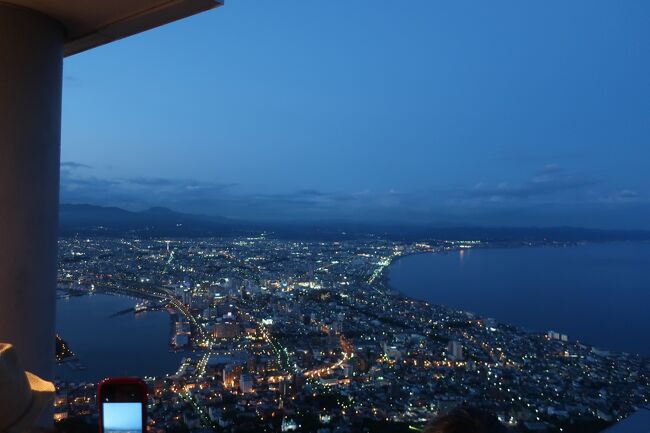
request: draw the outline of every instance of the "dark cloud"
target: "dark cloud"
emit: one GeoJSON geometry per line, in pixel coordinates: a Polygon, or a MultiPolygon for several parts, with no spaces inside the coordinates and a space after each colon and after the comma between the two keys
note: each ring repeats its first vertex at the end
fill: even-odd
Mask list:
{"type": "Polygon", "coordinates": [[[580,159],[586,157],[585,153],[576,151],[570,152],[550,152],[546,153],[542,152],[537,153],[528,151],[529,149],[524,153],[503,155],[499,158],[504,161],[543,163],[547,161],[572,160],[580,159]]]}
{"type": "Polygon", "coordinates": [[[135,178],[129,178],[123,179],[124,182],[135,185],[148,186],[165,186],[174,185],[178,182],[170,179],[162,178],[152,178],[139,177],[135,178]]]}
{"type": "Polygon", "coordinates": [[[179,179],[159,178],[138,177],[134,178],[124,178],[120,181],[133,186],[142,187],[162,188],[169,189],[174,189],[185,192],[189,190],[221,190],[238,186],[236,183],[224,183],[204,182],[191,179],[179,179]]]}
{"type": "Polygon", "coordinates": [[[296,192],[295,195],[304,196],[311,196],[320,197],[329,195],[329,194],[318,190],[312,189],[304,189],[296,192]]]}
{"type": "Polygon", "coordinates": [[[607,204],[622,204],[645,203],[650,203],[650,196],[641,194],[636,191],[628,189],[623,190],[614,192],[614,193],[602,195],[597,197],[595,201],[600,203],[607,204]]]}
{"type": "Polygon", "coordinates": [[[332,206],[344,202],[358,201],[361,197],[356,194],[340,193],[326,192],[313,189],[303,189],[291,193],[259,194],[250,195],[251,199],[267,201],[273,201],[279,203],[294,204],[302,206],[317,206],[315,207],[332,206]]]}
{"type": "Polygon", "coordinates": [[[61,162],[60,166],[61,166],[62,169],[78,169],[82,168],[87,169],[93,168],[89,165],[85,164],[71,161],[66,161],[68,162],[61,162]]]}
{"type": "Polygon", "coordinates": [[[66,171],[62,171],[60,182],[60,201],[63,203],[74,203],[123,206],[128,206],[136,201],[130,194],[125,194],[119,190],[119,182],[107,179],[100,179],[93,177],[80,177],[74,176],[66,171]]]}
{"type": "Polygon", "coordinates": [[[144,177],[132,178],[105,179],[92,176],[87,176],[75,169],[84,168],[82,164],[71,163],[65,166],[61,172],[61,202],[85,203],[120,206],[132,209],[140,209],[152,206],[164,206],[182,208],[187,205],[194,206],[194,210],[198,210],[198,204],[205,205],[218,199],[218,196],[228,189],[234,188],[237,184],[229,183],[202,182],[197,180],[188,179],[148,178],[144,177]]]}
{"type": "MultiPolygon", "coordinates": [[[[556,164],[548,164],[533,173],[523,182],[480,183],[472,187],[458,185],[419,193],[391,188],[383,191],[363,190],[352,192],[332,192],[308,187],[285,193],[248,193],[241,191],[237,184],[154,177],[104,179],[86,175],[85,164],[71,162],[62,164],[61,181],[61,203],[84,203],[115,206],[136,210],[157,206],[167,207],[184,212],[216,215],[249,220],[312,220],[333,219],[371,222],[375,221],[435,224],[443,221],[447,224],[514,224],[575,223],[581,216],[596,215],[600,209],[609,208],[609,215],[614,215],[613,210],[634,204],[650,206],[650,198],[628,188],[604,195],[600,185],[587,177],[566,170],[556,164]]],[[[601,222],[608,219],[601,211],[601,222]]]]}
{"type": "Polygon", "coordinates": [[[637,192],[629,190],[624,190],[619,192],[619,197],[628,199],[629,198],[630,199],[639,197],[639,195],[637,192]]]}
{"type": "Polygon", "coordinates": [[[550,175],[558,173],[561,173],[563,170],[559,165],[555,163],[551,163],[546,165],[541,169],[537,172],[537,175],[550,175]]]}
{"type": "Polygon", "coordinates": [[[347,194],[328,193],[315,190],[300,190],[293,193],[271,194],[254,194],[247,197],[247,199],[268,205],[289,207],[302,209],[317,208],[330,208],[338,206],[339,203],[353,201],[357,198],[347,194]]]}
{"type": "Polygon", "coordinates": [[[536,172],[530,180],[519,184],[515,184],[503,182],[496,185],[484,183],[477,183],[468,193],[469,196],[481,198],[487,198],[491,200],[518,199],[527,199],[539,196],[545,196],[592,186],[597,183],[580,175],[567,172],[556,164],[549,164],[536,172]]]}

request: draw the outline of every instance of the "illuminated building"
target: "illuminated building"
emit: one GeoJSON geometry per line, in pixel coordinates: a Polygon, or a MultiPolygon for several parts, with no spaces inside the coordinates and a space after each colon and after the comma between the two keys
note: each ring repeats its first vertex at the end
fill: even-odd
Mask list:
{"type": "Polygon", "coordinates": [[[296,422],[293,419],[285,417],[282,421],[281,427],[281,431],[284,432],[294,431],[297,430],[298,426],[296,422]]]}
{"type": "Polygon", "coordinates": [[[219,338],[230,339],[235,338],[241,334],[241,328],[238,323],[234,322],[226,321],[215,323],[214,327],[213,334],[215,338],[219,338]]]}
{"type": "Polygon", "coordinates": [[[222,371],[222,376],[223,386],[226,388],[237,388],[237,382],[243,370],[243,366],[240,364],[227,364],[222,371]]]}
{"type": "Polygon", "coordinates": [[[240,381],[239,386],[240,390],[244,393],[249,393],[253,391],[253,377],[248,373],[242,373],[240,376],[240,381]]]}
{"type": "Polygon", "coordinates": [[[463,361],[463,348],[461,344],[457,341],[451,340],[448,345],[447,350],[447,355],[450,360],[457,361],[463,361]]]}

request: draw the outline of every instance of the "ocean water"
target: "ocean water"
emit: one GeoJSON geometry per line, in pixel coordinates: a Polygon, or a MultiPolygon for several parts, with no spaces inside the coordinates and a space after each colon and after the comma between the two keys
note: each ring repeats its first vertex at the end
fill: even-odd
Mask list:
{"type": "Polygon", "coordinates": [[[411,297],[471,312],[503,322],[520,326],[531,331],[555,330],[567,334],[569,338],[607,350],[622,351],[650,356],[650,243],[604,243],[562,247],[502,248],[465,250],[439,254],[431,253],[409,256],[400,259],[391,265],[388,275],[391,287],[411,297]]]}
{"type": "Polygon", "coordinates": [[[74,382],[96,382],[106,377],[125,376],[158,376],[175,372],[180,364],[183,353],[169,353],[170,329],[170,315],[165,311],[144,312],[136,315],[132,312],[119,315],[114,314],[132,307],[139,301],[130,297],[99,294],[57,300],[57,333],[66,341],[85,367],[85,370],[75,370],[64,364],[56,366],[56,375],[61,379],[74,382]]]}

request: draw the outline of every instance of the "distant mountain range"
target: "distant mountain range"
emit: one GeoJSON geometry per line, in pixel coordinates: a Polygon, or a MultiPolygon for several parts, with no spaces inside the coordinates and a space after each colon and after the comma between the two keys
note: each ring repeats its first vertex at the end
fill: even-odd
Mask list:
{"type": "Polygon", "coordinates": [[[139,212],[130,211],[115,207],[107,207],[84,204],[61,204],[59,210],[59,229],[61,234],[65,235],[75,233],[113,235],[123,234],[127,232],[138,232],[151,235],[186,236],[209,235],[236,235],[243,227],[242,223],[222,217],[206,216],[181,213],[162,207],[155,207],[139,212]]]}
{"type": "Polygon", "coordinates": [[[345,222],[338,221],[269,223],[243,221],[217,216],[187,214],[160,207],[151,208],[145,211],[135,212],[115,207],[107,207],[84,204],[61,204],[59,230],[62,236],[73,235],[121,236],[129,233],[140,236],[194,237],[203,236],[233,236],[259,234],[263,232],[279,238],[308,239],[347,239],[380,236],[396,240],[414,240],[437,239],[506,241],[603,241],[626,240],[650,240],[650,231],[628,230],[605,230],[569,227],[477,227],[473,226],[449,227],[404,224],[345,222]]]}

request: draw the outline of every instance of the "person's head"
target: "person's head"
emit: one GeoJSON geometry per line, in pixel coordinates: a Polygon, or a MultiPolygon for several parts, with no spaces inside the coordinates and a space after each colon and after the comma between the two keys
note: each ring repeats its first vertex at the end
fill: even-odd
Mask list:
{"type": "Polygon", "coordinates": [[[425,426],[423,433],[507,433],[506,429],[495,416],[483,411],[474,408],[464,407],[458,407],[447,414],[438,417],[425,426]]]}

